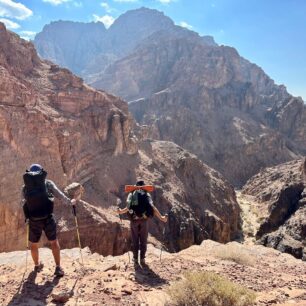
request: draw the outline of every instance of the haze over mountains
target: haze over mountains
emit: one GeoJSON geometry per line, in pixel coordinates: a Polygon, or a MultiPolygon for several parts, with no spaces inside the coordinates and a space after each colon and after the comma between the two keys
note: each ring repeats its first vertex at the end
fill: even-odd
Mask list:
{"type": "Polygon", "coordinates": [[[155,10],[143,8],[122,14],[107,31],[102,24],[83,24],[68,22],[56,22],[46,26],[43,31],[36,36],[34,43],[40,55],[72,70],[97,88],[105,90],[121,97],[130,102],[129,108],[138,122],[149,126],[149,138],[173,141],[195,154],[203,161],[220,172],[234,185],[241,186],[262,168],[300,157],[306,153],[306,111],[303,101],[290,95],[284,86],[278,86],[266,75],[262,69],[242,58],[234,48],[217,45],[211,37],[201,37],[196,33],[177,26],[167,17],[155,10]]]}
{"type": "MultiPolygon", "coordinates": [[[[0,217],[0,289],[0,305],[62,304],[64,297],[69,304],[129,305],[133,304],[166,305],[171,300],[167,294],[169,285],[187,271],[211,271],[226,277],[241,288],[248,287],[257,293],[256,305],[286,304],[305,305],[306,294],[305,270],[306,249],[306,159],[302,157],[306,150],[306,119],[303,101],[291,96],[283,86],[278,86],[257,66],[240,57],[235,49],[215,44],[211,37],[201,37],[195,33],[179,27],[161,13],[145,8],[123,14],[108,31],[102,24],[85,24],[69,22],[54,22],[36,37],[37,48],[58,65],[39,57],[33,44],[8,31],[0,22],[0,217]],[[62,262],[66,275],[61,279],[53,277],[53,262],[50,249],[39,250],[45,266],[41,273],[29,272],[31,264],[26,249],[26,230],[20,200],[23,170],[34,162],[41,163],[61,190],[71,182],[81,182],[86,192],[76,207],[85,267],[80,262],[75,223],[71,208],[55,201],[55,213],[58,223],[59,240],[62,248],[62,262]],[[149,221],[150,231],[147,266],[135,268],[126,252],[130,250],[129,221],[120,219],[113,213],[116,206],[125,206],[124,184],[132,184],[140,178],[155,186],[156,190],[152,195],[154,203],[163,214],[168,213],[168,221],[165,225],[154,218],[149,221]],[[69,67],[98,87],[125,98],[129,104],[119,97],[86,85],[82,79],[59,65],[69,67]],[[244,186],[241,193],[235,191],[234,186],[244,186]]],[[[41,245],[47,246],[47,241],[42,239],[41,245]]]]}
{"type": "MultiPolygon", "coordinates": [[[[231,47],[217,45],[211,36],[202,37],[194,32],[175,25],[172,20],[156,10],[142,8],[127,12],[118,18],[108,30],[100,23],[83,24],[66,21],[54,22],[44,27],[43,31],[36,36],[34,43],[40,55],[70,69],[81,76],[93,86],[121,97],[129,102],[129,109],[140,126],[142,139],[152,139],[171,141],[190,151],[207,164],[218,171],[237,187],[241,187],[249,180],[244,192],[255,197],[259,208],[258,214],[265,211],[261,218],[258,232],[253,234],[263,243],[293,254],[300,259],[305,257],[305,228],[304,191],[305,185],[303,172],[301,168],[301,157],[306,154],[306,109],[302,100],[289,94],[283,85],[278,86],[261,68],[241,57],[237,51],[231,47]],[[263,196],[257,186],[267,185],[263,196]],[[265,167],[278,165],[270,170],[262,171],[265,167]],[[281,163],[296,159],[300,161],[287,164],[281,163]],[[280,215],[274,212],[273,207],[280,211],[280,215]]],[[[162,155],[159,148],[151,157],[162,169],[164,164],[156,161],[160,159],[166,160],[168,155],[173,157],[173,148],[165,146],[162,155]]],[[[206,186],[205,180],[198,178],[203,184],[198,185],[198,180],[191,179],[188,173],[195,170],[195,165],[181,176],[182,181],[186,175],[191,180],[187,184],[193,192],[206,186]]],[[[207,219],[208,213],[202,216],[207,219]]],[[[179,221],[184,223],[184,217],[179,221]]]]}
{"type": "MultiPolygon", "coordinates": [[[[69,69],[75,73],[83,77],[85,81],[94,81],[98,76],[110,64],[127,55],[140,43],[152,34],[162,30],[167,30],[173,32],[181,32],[186,33],[187,30],[174,25],[173,21],[162,13],[157,11],[145,8],[128,12],[122,15],[107,30],[102,22],[84,24],[86,23],[67,21],[57,21],[45,26],[42,32],[36,35],[34,42],[39,55],[69,69]]],[[[207,36],[202,39],[213,45],[214,43],[213,38],[207,36]]],[[[195,32],[193,36],[198,36],[195,32]]]]}

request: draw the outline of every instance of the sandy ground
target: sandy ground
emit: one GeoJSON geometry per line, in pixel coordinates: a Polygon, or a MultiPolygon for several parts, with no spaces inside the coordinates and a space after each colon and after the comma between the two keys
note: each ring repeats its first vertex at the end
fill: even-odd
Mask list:
{"type": "Polygon", "coordinates": [[[213,271],[257,292],[257,305],[306,305],[306,263],[272,249],[259,246],[244,245],[234,242],[224,245],[208,240],[197,246],[193,246],[176,254],[163,253],[160,261],[160,250],[149,245],[147,260],[147,266],[135,268],[129,261],[128,253],[115,257],[104,257],[98,254],[91,254],[88,249],[83,249],[84,267],[80,264],[80,254],[78,249],[62,250],[62,261],[66,274],[63,278],[54,278],[53,273],[54,267],[51,251],[47,249],[41,249],[41,258],[45,265],[44,271],[34,274],[31,260],[28,255],[27,271],[25,272],[26,257],[24,252],[1,253],[0,258],[0,305],[63,305],[58,301],[61,297],[69,299],[65,305],[165,305],[166,301],[171,302],[166,290],[170,283],[179,278],[184,271],[193,270],[213,271]],[[224,258],[224,254],[231,254],[232,259],[224,258]],[[240,258],[249,259],[244,263],[239,263],[240,258]]]}
{"type": "Polygon", "coordinates": [[[63,278],[56,278],[53,274],[55,268],[51,251],[46,248],[40,249],[40,257],[45,265],[44,270],[36,274],[33,270],[33,265],[29,252],[21,251],[0,254],[0,305],[36,305],[85,305],[160,305],[171,304],[171,299],[167,293],[167,289],[172,282],[179,279],[185,271],[212,271],[226,277],[236,283],[255,291],[257,297],[256,305],[306,305],[306,263],[287,254],[283,254],[276,250],[258,245],[254,245],[254,236],[259,225],[259,214],[257,204],[252,197],[242,195],[238,190],[237,197],[242,210],[243,228],[244,236],[241,243],[231,242],[225,245],[209,240],[204,241],[200,246],[194,246],[175,254],[170,254],[149,244],[147,258],[147,265],[142,267],[135,267],[130,260],[132,256],[131,252],[117,257],[104,257],[98,254],[92,254],[88,248],[83,249],[82,253],[84,265],[82,263],[79,249],[62,250],[62,265],[66,273],[63,278]]]}

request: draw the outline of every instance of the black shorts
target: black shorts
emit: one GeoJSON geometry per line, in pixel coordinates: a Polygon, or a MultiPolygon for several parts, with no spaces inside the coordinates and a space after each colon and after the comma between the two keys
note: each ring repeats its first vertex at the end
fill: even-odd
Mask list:
{"type": "Polygon", "coordinates": [[[44,231],[46,236],[49,241],[52,241],[57,239],[56,225],[56,222],[53,216],[52,216],[48,218],[47,219],[35,221],[31,220],[29,222],[29,241],[33,243],[37,243],[40,239],[42,234],[42,231],[44,231]]]}

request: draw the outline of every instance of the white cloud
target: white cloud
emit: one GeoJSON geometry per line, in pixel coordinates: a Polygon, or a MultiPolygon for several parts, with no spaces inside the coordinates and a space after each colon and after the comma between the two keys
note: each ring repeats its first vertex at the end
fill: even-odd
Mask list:
{"type": "Polygon", "coordinates": [[[20,36],[22,38],[29,41],[34,38],[34,37],[36,33],[37,32],[31,31],[19,31],[19,33],[18,33],[20,36]]]}
{"type": "Polygon", "coordinates": [[[183,22],[180,22],[180,26],[188,29],[191,30],[193,27],[186,22],[185,21],[181,21],[183,22]]]}
{"type": "Polygon", "coordinates": [[[70,0],[43,0],[43,2],[46,2],[56,6],[59,5],[60,5],[67,2],[72,1],[70,0]]]}
{"type": "Polygon", "coordinates": [[[18,32],[23,35],[30,36],[32,37],[35,36],[36,32],[32,31],[27,31],[26,30],[18,32]]]}
{"type": "Polygon", "coordinates": [[[18,3],[11,0],[0,0],[0,16],[3,17],[7,17],[16,19],[21,20],[23,20],[33,15],[33,13],[31,10],[21,3],[18,3]]]}
{"type": "Polygon", "coordinates": [[[171,4],[169,3],[174,2],[177,0],[156,0],[159,2],[163,4],[171,4]]]}
{"type": "Polygon", "coordinates": [[[107,13],[111,13],[113,10],[107,2],[102,2],[101,5],[105,10],[107,13]]]}
{"type": "Polygon", "coordinates": [[[100,17],[100,16],[93,14],[94,21],[97,22],[98,22],[98,21],[103,23],[104,24],[106,28],[108,28],[112,25],[115,20],[115,18],[109,15],[105,15],[100,17]]]}
{"type": "Polygon", "coordinates": [[[20,28],[20,25],[12,21],[5,18],[0,18],[0,22],[4,23],[6,27],[6,28],[14,30],[12,29],[16,29],[20,28]]]}

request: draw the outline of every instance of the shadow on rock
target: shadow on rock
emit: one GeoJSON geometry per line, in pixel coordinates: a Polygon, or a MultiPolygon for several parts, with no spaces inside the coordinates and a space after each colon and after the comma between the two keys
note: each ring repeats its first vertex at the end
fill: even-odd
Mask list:
{"type": "Polygon", "coordinates": [[[160,286],[160,285],[168,283],[166,282],[168,281],[162,278],[151,269],[148,265],[144,265],[143,267],[137,266],[135,268],[135,281],[140,284],[145,285],[152,287],[160,286]]]}
{"type": "Polygon", "coordinates": [[[53,278],[52,281],[48,280],[43,284],[36,284],[35,281],[38,272],[32,271],[28,276],[26,280],[22,283],[17,292],[8,304],[8,306],[31,305],[33,304],[38,305],[47,305],[47,299],[54,288],[59,282],[60,278],[56,277],[53,278]]]}

